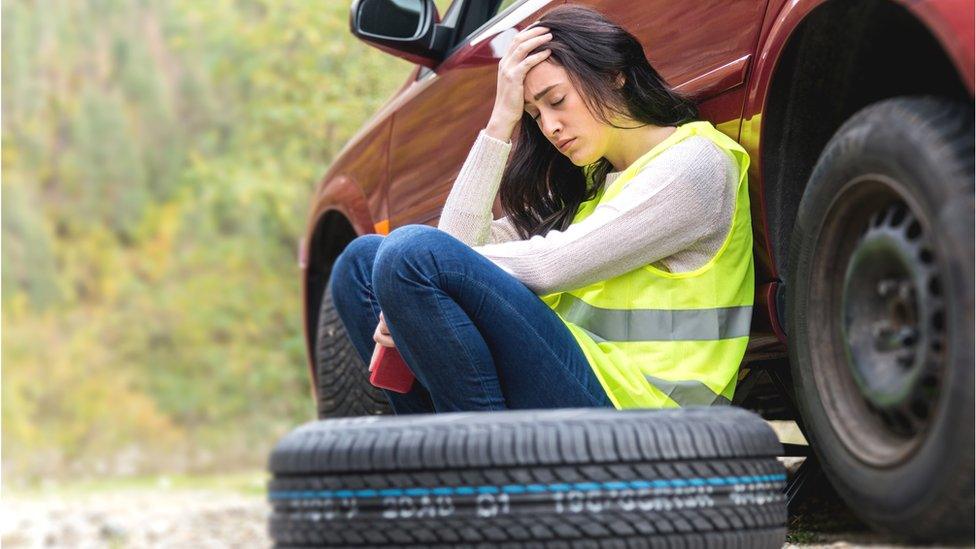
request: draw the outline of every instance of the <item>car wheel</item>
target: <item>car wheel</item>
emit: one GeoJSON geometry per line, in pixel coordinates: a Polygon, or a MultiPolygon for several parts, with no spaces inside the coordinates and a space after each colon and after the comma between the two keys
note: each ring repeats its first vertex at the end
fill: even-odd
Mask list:
{"type": "Polygon", "coordinates": [[[315,357],[317,388],[317,410],[319,419],[329,418],[384,414],[388,414],[392,411],[388,400],[382,391],[369,383],[368,368],[356,352],[339,317],[332,300],[330,279],[325,289],[321,303],[316,334],[316,350],[315,357]]]}
{"type": "Polygon", "coordinates": [[[574,409],[480,413],[456,413],[340,419],[308,423],[285,436],[271,453],[269,497],[272,507],[269,533],[278,546],[449,546],[628,547],[781,547],[785,539],[785,469],[775,457],[783,450],[771,428],[756,415],[739,407],[669,410],[628,410],[574,409]]]}
{"type": "Polygon", "coordinates": [[[860,110],[837,131],[819,157],[801,201],[790,248],[786,314],[790,358],[800,411],[813,447],[834,487],[863,520],[895,535],[924,541],[973,536],[974,434],[973,320],[974,250],[973,113],[968,106],[936,97],[905,97],[882,101],[860,110]]]}

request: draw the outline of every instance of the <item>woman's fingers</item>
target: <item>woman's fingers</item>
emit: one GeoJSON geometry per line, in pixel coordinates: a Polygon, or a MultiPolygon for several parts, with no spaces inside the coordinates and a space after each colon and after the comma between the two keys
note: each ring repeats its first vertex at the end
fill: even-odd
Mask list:
{"type": "Polygon", "coordinates": [[[541,45],[552,39],[552,36],[549,32],[540,36],[537,36],[523,42],[512,49],[508,55],[512,62],[517,63],[521,61],[525,56],[541,45]]]}
{"type": "Polygon", "coordinates": [[[547,49],[526,57],[520,64],[520,69],[523,73],[523,74],[550,55],[551,50],[547,49]]]}
{"type": "Polygon", "coordinates": [[[515,58],[518,59],[524,57],[541,45],[552,39],[552,35],[547,33],[524,42],[515,49],[515,58]]]}
{"type": "Polygon", "coordinates": [[[395,347],[392,337],[387,333],[385,334],[381,332],[378,326],[373,336],[374,341],[379,344],[386,347],[395,347]]]}
{"type": "Polygon", "coordinates": [[[375,342],[386,347],[395,347],[395,345],[389,331],[382,314],[380,312],[379,322],[373,335],[373,338],[375,342]]]}
{"type": "Polygon", "coordinates": [[[514,47],[526,40],[532,37],[549,32],[549,28],[542,26],[530,26],[517,33],[513,38],[510,48],[514,47]]]}
{"type": "Polygon", "coordinates": [[[548,29],[544,27],[534,27],[522,31],[515,36],[510,43],[505,55],[502,57],[510,57],[515,54],[516,50],[526,42],[537,38],[548,33],[548,29]]]}
{"type": "Polygon", "coordinates": [[[396,346],[391,337],[374,334],[374,341],[382,346],[392,348],[396,346]]]}

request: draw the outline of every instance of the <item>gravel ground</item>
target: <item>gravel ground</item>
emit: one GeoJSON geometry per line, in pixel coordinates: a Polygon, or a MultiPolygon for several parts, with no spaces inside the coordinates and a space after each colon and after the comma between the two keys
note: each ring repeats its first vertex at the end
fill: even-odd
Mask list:
{"type": "MultiPolygon", "coordinates": [[[[270,547],[270,542],[266,530],[270,510],[264,495],[265,477],[263,472],[236,476],[170,481],[167,477],[144,485],[118,487],[111,485],[43,489],[35,492],[13,493],[6,489],[0,502],[0,546],[7,548],[59,547],[85,548],[94,547],[125,548],[160,547],[270,547]]],[[[807,493],[796,515],[790,517],[788,539],[784,547],[797,548],[912,547],[893,543],[860,523],[830,488],[826,485],[807,493]]],[[[781,458],[791,477],[802,461],[798,458],[781,458]]]]}
{"type": "Polygon", "coordinates": [[[4,548],[63,547],[83,548],[100,547],[140,548],[144,547],[175,548],[200,547],[269,547],[270,543],[266,530],[269,508],[262,496],[211,491],[183,490],[126,490],[117,492],[65,497],[57,496],[4,497],[0,510],[0,543],[4,548]]]}
{"type": "MultiPolygon", "coordinates": [[[[266,530],[269,508],[262,495],[206,490],[178,490],[132,489],[83,495],[5,496],[0,507],[0,545],[5,548],[46,547],[120,547],[131,548],[154,547],[267,547],[271,545],[266,530]]],[[[890,544],[857,522],[839,500],[819,496],[808,499],[801,515],[791,518],[789,542],[783,547],[796,548],[908,547],[890,544]]]]}

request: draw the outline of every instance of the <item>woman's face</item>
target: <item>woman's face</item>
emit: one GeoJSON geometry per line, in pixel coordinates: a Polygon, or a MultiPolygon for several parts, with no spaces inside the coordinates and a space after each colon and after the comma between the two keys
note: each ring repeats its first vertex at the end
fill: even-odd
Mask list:
{"type": "Polygon", "coordinates": [[[546,60],[531,68],[524,79],[524,110],[532,117],[542,133],[557,149],[577,166],[584,166],[602,158],[611,144],[612,128],[593,117],[563,67],[546,60]]]}

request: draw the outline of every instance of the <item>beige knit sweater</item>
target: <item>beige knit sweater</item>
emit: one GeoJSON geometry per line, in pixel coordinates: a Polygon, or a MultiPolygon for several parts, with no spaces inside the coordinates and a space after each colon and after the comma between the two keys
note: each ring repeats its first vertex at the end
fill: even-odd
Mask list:
{"type": "MultiPolygon", "coordinates": [[[[599,205],[590,216],[563,231],[551,230],[545,235],[521,240],[507,216],[493,221],[492,208],[512,144],[490,137],[481,130],[462,167],[443,208],[438,227],[464,242],[540,295],[577,288],[623,274],[648,263],[673,273],[693,270],[705,264],[719,249],[731,226],[738,172],[735,162],[708,138],[692,136],[670,146],[645,166],[616,197],[599,205]]],[[[621,172],[607,174],[604,185],[610,184],[621,172]]]]}

